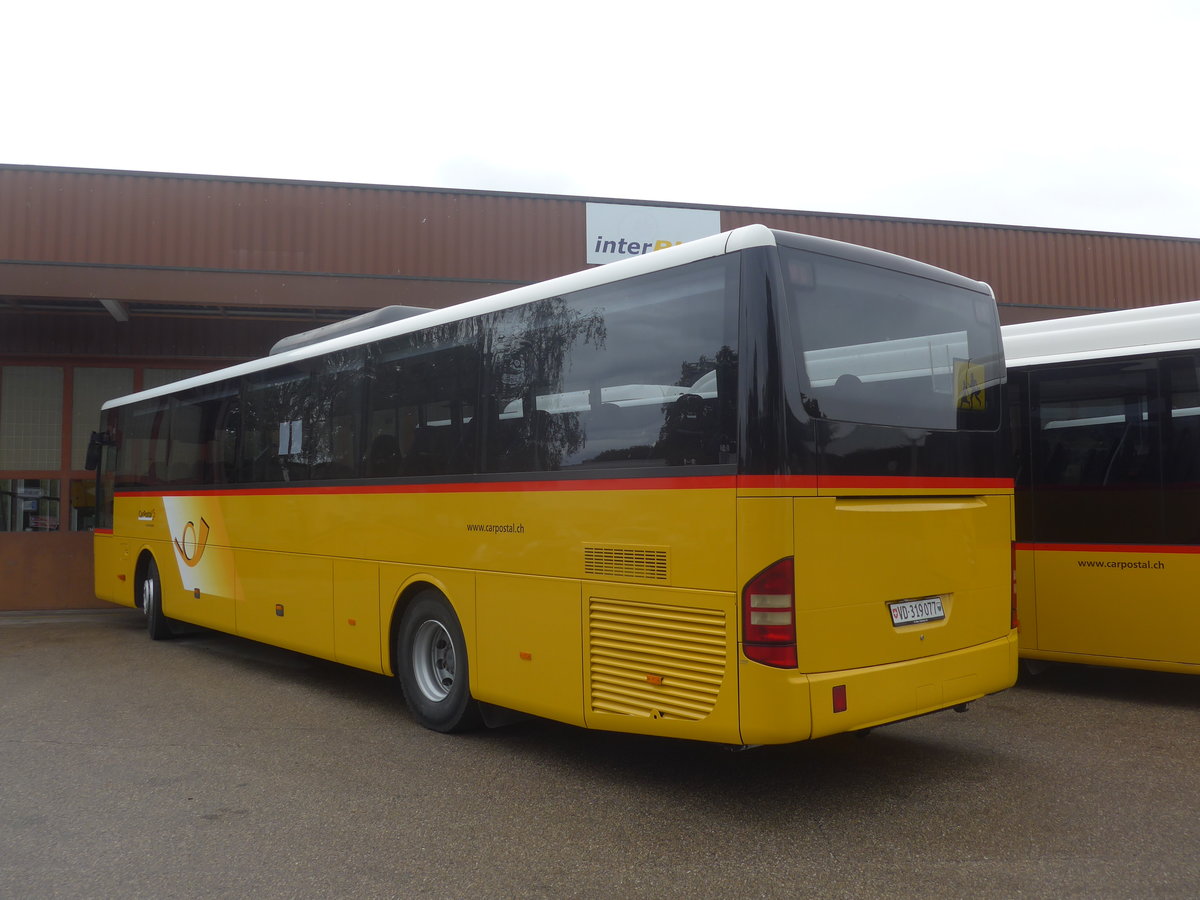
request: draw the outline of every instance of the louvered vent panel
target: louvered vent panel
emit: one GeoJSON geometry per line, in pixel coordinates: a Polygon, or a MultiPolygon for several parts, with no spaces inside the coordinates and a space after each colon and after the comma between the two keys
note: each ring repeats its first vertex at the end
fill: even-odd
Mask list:
{"type": "Polygon", "coordinates": [[[711,714],[725,676],[726,662],[726,618],[723,611],[648,604],[593,598],[588,606],[590,697],[592,711],[652,718],[700,720],[711,714]]]}
{"type": "Polygon", "coordinates": [[[584,545],[584,572],[588,575],[634,581],[646,581],[664,583],[669,581],[668,553],[666,548],[607,545],[584,545]]]}

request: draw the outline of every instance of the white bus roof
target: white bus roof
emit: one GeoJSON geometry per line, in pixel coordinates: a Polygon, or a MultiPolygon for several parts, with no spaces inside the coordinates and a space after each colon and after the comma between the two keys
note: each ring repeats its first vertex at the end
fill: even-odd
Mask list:
{"type": "Polygon", "coordinates": [[[1007,367],[1014,368],[1129,356],[1150,353],[1158,354],[1200,347],[1200,300],[1135,309],[1123,310],[1003,326],[1002,330],[1007,367]]]}

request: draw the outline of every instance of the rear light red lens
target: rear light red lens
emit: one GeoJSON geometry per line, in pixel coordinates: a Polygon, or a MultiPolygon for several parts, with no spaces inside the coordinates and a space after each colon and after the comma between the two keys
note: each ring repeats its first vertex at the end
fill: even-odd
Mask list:
{"type": "Polygon", "coordinates": [[[790,557],[778,561],[759,574],[746,585],[743,591],[743,630],[744,652],[747,658],[773,667],[797,668],[795,613],[794,561],[790,557]]]}

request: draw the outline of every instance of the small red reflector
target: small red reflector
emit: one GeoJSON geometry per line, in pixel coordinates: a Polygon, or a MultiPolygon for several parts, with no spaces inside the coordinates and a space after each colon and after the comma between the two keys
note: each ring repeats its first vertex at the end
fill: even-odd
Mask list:
{"type": "Polygon", "coordinates": [[[521,660],[532,661],[532,653],[528,651],[519,651],[519,657],[521,660]]]}
{"type": "Polygon", "coordinates": [[[833,713],[845,712],[847,709],[847,689],[845,684],[832,686],[832,697],[833,713]]]}
{"type": "Polygon", "coordinates": [[[348,625],[353,627],[357,625],[356,619],[352,618],[350,618],[346,621],[348,621],[348,625]]]}
{"type": "Polygon", "coordinates": [[[649,675],[649,674],[645,676],[647,682],[653,685],[661,685],[663,682],[663,677],[660,675],[649,675]]]}
{"type": "Polygon", "coordinates": [[[123,581],[125,581],[127,578],[126,574],[118,574],[117,576],[118,580],[123,581]]]}

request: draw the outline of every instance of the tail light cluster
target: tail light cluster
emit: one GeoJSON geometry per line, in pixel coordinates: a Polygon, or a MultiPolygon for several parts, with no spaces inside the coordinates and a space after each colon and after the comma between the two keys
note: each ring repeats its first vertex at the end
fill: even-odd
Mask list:
{"type": "Polygon", "coordinates": [[[789,557],[778,561],[753,578],[742,591],[744,652],[747,658],[770,666],[782,668],[797,668],[794,565],[793,558],[789,557]]]}

